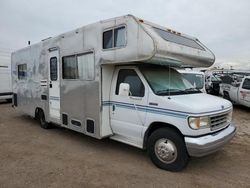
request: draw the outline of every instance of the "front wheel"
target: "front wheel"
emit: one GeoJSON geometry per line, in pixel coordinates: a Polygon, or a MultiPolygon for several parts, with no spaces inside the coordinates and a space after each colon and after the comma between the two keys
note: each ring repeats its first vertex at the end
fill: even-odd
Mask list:
{"type": "Polygon", "coordinates": [[[183,169],[187,164],[189,160],[189,158],[184,141],[181,135],[176,131],[172,129],[168,128],[160,128],[153,132],[150,136],[148,142],[148,146],[147,148],[151,159],[154,164],[158,167],[165,170],[172,171],[179,171],[183,169]]]}

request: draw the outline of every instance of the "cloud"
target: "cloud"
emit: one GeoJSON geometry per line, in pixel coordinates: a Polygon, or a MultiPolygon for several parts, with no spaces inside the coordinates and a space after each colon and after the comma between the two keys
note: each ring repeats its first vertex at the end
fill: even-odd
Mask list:
{"type": "Polygon", "coordinates": [[[67,1],[53,0],[33,1],[27,0],[0,0],[0,48],[2,47],[14,49],[18,49],[26,46],[28,40],[34,43],[50,36],[54,36],[81,26],[101,20],[127,14],[131,14],[156,23],[196,37],[215,53],[217,61],[216,64],[227,65],[227,62],[233,62],[243,67],[248,66],[250,58],[250,39],[249,35],[250,31],[250,0],[244,0],[237,1],[233,0],[205,0],[201,1],[193,0],[140,0],[136,1],[132,0],[107,0],[103,1],[93,0],[86,0],[84,1],[78,0],[67,1]]]}

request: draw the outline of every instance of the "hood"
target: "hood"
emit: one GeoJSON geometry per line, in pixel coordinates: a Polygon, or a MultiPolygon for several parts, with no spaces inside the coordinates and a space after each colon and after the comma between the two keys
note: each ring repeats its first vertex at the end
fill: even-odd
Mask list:
{"type": "Polygon", "coordinates": [[[201,114],[217,112],[222,111],[228,110],[233,107],[232,106],[231,102],[222,98],[207,94],[201,93],[197,93],[199,94],[193,94],[181,95],[171,96],[171,100],[167,99],[169,97],[163,97],[167,100],[172,102],[170,103],[175,107],[179,109],[184,112],[196,114],[201,114]]]}

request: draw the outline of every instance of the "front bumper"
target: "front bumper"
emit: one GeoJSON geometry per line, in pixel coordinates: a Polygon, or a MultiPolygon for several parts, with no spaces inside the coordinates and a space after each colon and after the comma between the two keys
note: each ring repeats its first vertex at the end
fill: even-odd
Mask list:
{"type": "Polygon", "coordinates": [[[214,133],[213,134],[199,137],[184,137],[187,149],[188,152],[190,156],[199,157],[207,155],[214,152],[218,150],[232,139],[236,133],[236,127],[231,123],[229,126],[221,131],[214,133]]]}

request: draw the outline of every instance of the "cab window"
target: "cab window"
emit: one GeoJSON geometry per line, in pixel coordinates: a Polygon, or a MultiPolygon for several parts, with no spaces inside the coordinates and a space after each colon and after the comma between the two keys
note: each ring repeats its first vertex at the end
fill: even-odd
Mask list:
{"type": "Polygon", "coordinates": [[[130,86],[130,95],[132,96],[139,97],[143,97],[145,92],[145,88],[141,80],[135,71],[131,69],[121,69],[119,72],[117,82],[115,94],[118,95],[119,91],[119,85],[122,83],[128,83],[130,86]]]}
{"type": "Polygon", "coordinates": [[[243,89],[250,90],[250,79],[245,79],[245,80],[242,86],[243,89]]]}

